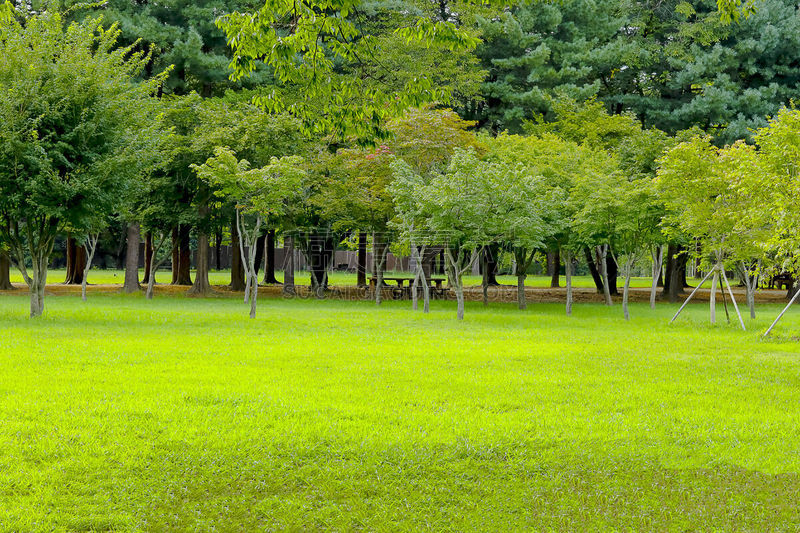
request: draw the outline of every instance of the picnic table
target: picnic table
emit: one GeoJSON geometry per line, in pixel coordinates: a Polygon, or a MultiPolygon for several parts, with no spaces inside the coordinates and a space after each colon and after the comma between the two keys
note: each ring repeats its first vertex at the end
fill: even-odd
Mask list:
{"type": "MultiPolygon", "coordinates": [[[[392,289],[392,293],[395,299],[410,298],[414,277],[404,277],[388,276],[390,277],[383,277],[383,283],[392,282],[396,284],[392,289]]],[[[434,289],[434,294],[438,296],[443,296],[446,290],[443,285],[447,278],[431,278],[428,280],[432,289],[434,289]]],[[[374,290],[378,279],[373,276],[369,278],[370,289],[374,290]]]]}
{"type": "Polygon", "coordinates": [[[794,282],[794,276],[790,273],[781,272],[770,277],[768,281],[768,289],[774,289],[777,285],[777,289],[781,289],[786,288],[786,290],[790,289],[794,282]]]}

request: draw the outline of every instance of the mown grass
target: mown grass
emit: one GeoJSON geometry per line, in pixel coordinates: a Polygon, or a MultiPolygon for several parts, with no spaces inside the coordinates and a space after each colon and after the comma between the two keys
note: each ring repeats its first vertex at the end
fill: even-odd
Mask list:
{"type": "MultiPolygon", "coordinates": [[[[97,269],[91,271],[87,283],[101,285],[122,284],[124,280],[124,271],[118,270],[103,270],[97,269]]],[[[357,282],[357,277],[355,273],[337,271],[329,273],[329,283],[334,286],[354,286],[357,282]]],[[[225,285],[230,283],[230,271],[210,271],[209,280],[212,285],[225,285]]],[[[551,281],[549,276],[531,276],[526,279],[526,287],[549,287],[551,281]]],[[[49,270],[48,277],[48,284],[57,284],[64,281],[66,273],[64,269],[49,270]]],[[[580,288],[595,287],[591,276],[574,276],[573,285],[580,288]]],[[[295,276],[295,284],[300,285],[310,285],[310,276],[308,272],[298,271],[295,276]]],[[[651,282],[650,278],[640,277],[632,279],[631,286],[641,288],[650,287],[651,282]]],[[[171,283],[171,272],[167,270],[159,270],[156,276],[157,283],[171,283]]],[[[496,277],[499,283],[506,285],[516,286],[517,280],[515,276],[501,275],[496,277]]],[[[464,283],[468,286],[476,286],[482,283],[481,276],[464,276],[464,283]]],[[[23,279],[20,273],[14,270],[11,275],[12,282],[22,284],[23,279]]],[[[412,275],[407,272],[387,272],[385,276],[398,276],[407,277],[412,275]]],[[[279,271],[275,274],[278,281],[283,281],[283,273],[279,271]]],[[[563,288],[566,282],[562,275],[560,282],[563,288]]],[[[620,277],[618,284],[621,289],[624,280],[620,277]]],[[[143,276],[143,271],[140,271],[140,280],[143,276]]],[[[435,276],[444,278],[443,274],[435,276]]],[[[194,271],[191,278],[194,279],[194,271]]]]}
{"type": "Polygon", "coordinates": [[[773,340],[758,337],[779,308],[765,305],[747,333],[728,325],[707,326],[705,306],[691,306],[677,324],[666,325],[674,306],[633,306],[634,321],[625,324],[618,308],[579,304],[567,319],[560,304],[533,305],[523,313],[506,304],[468,304],[465,322],[454,321],[454,303],[435,301],[430,316],[412,312],[406,302],[386,302],[380,309],[367,302],[262,300],[257,320],[246,319],[246,306],[234,299],[161,298],[148,302],[140,296],[92,295],[85,305],[75,296],[50,297],[42,320],[26,319],[27,298],[23,295],[0,295],[0,531],[116,530],[120,531],[397,530],[498,531],[527,530],[792,530],[800,521],[800,348],[792,336],[800,330],[800,311],[790,311],[773,340]]]}

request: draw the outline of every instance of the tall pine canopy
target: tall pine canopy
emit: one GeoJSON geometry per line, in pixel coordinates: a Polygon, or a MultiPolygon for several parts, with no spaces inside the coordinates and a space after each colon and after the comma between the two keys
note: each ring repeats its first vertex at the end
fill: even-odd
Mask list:
{"type": "Polygon", "coordinates": [[[524,122],[540,115],[552,119],[552,98],[564,95],[580,101],[595,95],[614,113],[633,111],[646,127],[656,127],[670,133],[698,125],[724,143],[750,136],[750,129],[764,125],[766,117],[800,95],[800,21],[796,4],[787,0],[763,0],[753,14],[729,23],[721,19],[716,2],[649,2],[571,0],[563,3],[519,5],[501,17],[483,21],[485,43],[477,50],[489,75],[483,89],[485,100],[476,117],[485,126],[498,130],[522,131],[524,122]]]}
{"type": "Polygon", "coordinates": [[[105,24],[117,23],[121,31],[120,44],[129,45],[138,41],[141,48],[155,47],[154,59],[148,68],[154,73],[160,72],[171,65],[175,65],[163,88],[163,92],[182,95],[194,91],[203,96],[221,96],[226,89],[257,85],[268,81],[269,77],[263,71],[255,74],[251,79],[234,83],[229,80],[231,54],[222,31],[214,25],[217,18],[232,11],[253,9],[263,3],[255,0],[108,0],[98,7],[85,7],[86,2],[79,0],[57,0],[48,4],[50,9],[69,10],[72,20],[102,15],[105,24]]]}

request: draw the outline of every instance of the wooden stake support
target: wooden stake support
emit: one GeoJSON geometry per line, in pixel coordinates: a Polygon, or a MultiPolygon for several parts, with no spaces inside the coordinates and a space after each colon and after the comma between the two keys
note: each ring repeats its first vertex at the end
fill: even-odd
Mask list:
{"type": "Polygon", "coordinates": [[[705,281],[707,281],[710,276],[716,271],[713,268],[703,279],[692,292],[679,309],[671,320],[670,324],[674,322],[689,302],[705,281]]]}
{"type": "MultiPolygon", "coordinates": [[[[725,294],[725,291],[722,283],[720,283],[720,287],[723,301],[724,309],[726,316],[727,322],[729,325],[731,321],[730,319],[730,315],[728,310],[727,301],[725,294]]],[[[720,269],[723,270],[724,272],[724,269],[720,269]]],[[[724,278],[723,281],[724,283],[724,278]]]]}
{"type": "Polygon", "coordinates": [[[742,317],[735,299],[729,282],[725,273],[724,269],[722,269],[722,275],[724,282],[727,287],[735,310],[739,319],[740,325],[745,332],[746,330],[742,317]]]}
{"type": "Polygon", "coordinates": [[[800,290],[798,290],[790,301],[787,305],[781,312],[764,334],[764,337],[768,336],[777,323],[778,323],[791,306],[793,305],[800,295],[800,290]]]}

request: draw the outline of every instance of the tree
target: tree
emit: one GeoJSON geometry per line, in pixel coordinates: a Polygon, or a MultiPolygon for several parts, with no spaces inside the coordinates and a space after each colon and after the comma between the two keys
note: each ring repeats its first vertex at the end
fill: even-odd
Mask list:
{"type": "Polygon", "coordinates": [[[149,60],[148,55],[114,47],[120,31],[115,26],[105,31],[95,19],[64,26],[61,16],[51,14],[31,16],[23,23],[16,19],[10,4],[5,4],[0,12],[0,85],[5,96],[0,104],[0,215],[3,219],[1,239],[10,244],[15,262],[30,288],[32,318],[42,314],[48,263],[56,235],[66,228],[83,231],[94,213],[110,211],[118,198],[124,195],[127,180],[140,169],[131,163],[137,152],[129,149],[140,135],[147,139],[152,106],[151,96],[161,82],[160,77],[141,84],[133,83],[149,60]],[[25,261],[30,258],[33,272],[28,272],[25,261]]]}
{"type": "Polygon", "coordinates": [[[331,135],[340,140],[351,140],[359,144],[370,144],[387,137],[386,119],[401,115],[404,110],[430,102],[446,102],[451,94],[447,87],[436,87],[429,72],[423,70],[410,77],[402,73],[408,69],[415,70],[415,63],[407,59],[400,70],[388,68],[395,61],[385,61],[405,48],[417,50],[421,48],[459,53],[473,49],[479,40],[474,34],[448,20],[437,20],[424,11],[418,11],[406,5],[372,4],[358,0],[344,0],[334,3],[317,0],[271,0],[253,13],[234,12],[220,17],[218,24],[225,32],[233,53],[233,79],[238,80],[250,74],[262,63],[270,67],[278,83],[278,88],[255,98],[259,104],[272,111],[286,111],[301,119],[308,134],[331,135]],[[377,5],[387,24],[375,24],[373,11],[377,5]]]}
{"type": "MultiPolygon", "coordinates": [[[[769,121],[769,125],[759,130],[755,138],[759,148],[764,172],[761,187],[771,193],[770,201],[766,204],[767,208],[760,206],[762,212],[768,210],[772,215],[772,237],[767,244],[777,255],[785,258],[783,268],[794,273],[800,272],[800,233],[797,228],[800,221],[800,209],[796,204],[797,195],[800,190],[800,111],[794,108],[785,108],[769,121]]],[[[769,334],[798,297],[800,290],[796,290],[787,305],[767,330],[765,336],[769,334]]]]}
{"type": "Polygon", "coordinates": [[[271,78],[265,69],[260,69],[251,79],[234,82],[229,79],[228,66],[231,54],[226,42],[224,33],[213,23],[220,14],[245,9],[255,9],[259,4],[259,0],[161,0],[157,2],[132,2],[128,0],[109,0],[96,4],[90,4],[81,0],[50,0],[46,2],[49,9],[68,13],[72,20],[79,20],[101,16],[107,24],[117,24],[120,30],[119,42],[124,46],[133,46],[138,50],[154,50],[153,59],[144,73],[160,72],[172,66],[170,74],[161,88],[164,94],[187,95],[194,91],[204,97],[222,96],[227,89],[254,86],[270,82],[271,78]]]}
{"type": "MultiPolygon", "coordinates": [[[[203,100],[196,110],[196,125],[187,140],[191,161],[182,161],[184,165],[201,164],[213,155],[215,147],[228,146],[240,157],[259,167],[269,164],[271,157],[303,154],[306,150],[306,143],[297,120],[285,115],[271,115],[249,102],[250,92],[236,93],[228,91],[223,98],[211,98],[203,100]]],[[[196,214],[196,227],[198,256],[195,281],[190,293],[202,295],[209,291],[208,276],[209,261],[207,256],[209,235],[215,227],[219,231],[225,223],[233,218],[231,206],[226,205],[214,211],[210,210],[210,200],[213,193],[205,182],[196,183],[192,174],[194,182],[194,207],[196,214]]],[[[239,241],[234,222],[231,227],[232,240],[239,241]]],[[[239,260],[237,242],[234,247],[234,259],[239,260]]],[[[237,272],[232,268],[232,278],[237,272]]]]}
{"type": "MultiPolygon", "coordinates": [[[[712,278],[710,310],[710,322],[715,324],[715,301],[718,282],[723,282],[727,287],[737,313],[738,309],[725,273],[725,262],[741,260],[741,242],[745,239],[752,239],[753,234],[743,215],[753,197],[753,176],[758,174],[758,157],[753,146],[739,142],[730,147],[719,149],[712,145],[709,136],[696,136],[689,141],[684,142],[669,150],[663,157],[656,182],[660,194],[669,209],[667,213],[668,232],[676,228],[698,239],[701,250],[705,251],[702,264],[709,267],[705,279],[712,278]]],[[[740,324],[744,330],[744,324],[739,314],[740,324]]]]}
{"type": "Polygon", "coordinates": [[[621,216],[626,207],[621,201],[618,194],[622,187],[622,178],[616,171],[589,174],[579,177],[570,193],[570,201],[573,206],[574,215],[571,221],[571,230],[577,241],[586,248],[594,248],[602,280],[605,302],[609,307],[612,303],[608,267],[608,259],[615,260],[612,245],[621,216]]]}
{"type": "Polygon", "coordinates": [[[631,113],[647,128],[655,127],[671,134],[696,126],[717,137],[719,145],[750,137],[750,129],[765,124],[765,118],[797,95],[799,26],[796,19],[795,4],[787,0],[767,0],[752,2],[694,0],[687,2],[679,0],[638,2],[607,0],[596,2],[578,0],[560,3],[519,3],[500,16],[486,17],[480,24],[485,39],[476,51],[489,75],[482,91],[486,103],[476,105],[475,119],[488,128],[521,132],[525,122],[542,116],[547,120],[555,119],[554,97],[567,96],[579,101],[596,96],[611,114],[631,113]],[[742,9],[750,16],[736,17],[742,9]]]}
{"type": "MultiPolygon", "coordinates": [[[[385,142],[391,152],[408,164],[414,172],[424,177],[429,177],[432,172],[443,171],[447,166],[456,148],[467,149],[471,148],[482,154],[486,148],[471,130],[476,123],[461,119],[456,113],[448,109],[435,109],[427,107],[408,109],[402,116],[392,119],[387,127],[393,136],[385,142]]],[[[429,312],[430,298],[429,286],[433,260],[440,248],[441,243],[428,241],[426,237],[413,231],[409,236],[419,235],[421,239],[418,243],[414,238],[408,242],[410,254],[417,258],[414,262],[416,267],[415,278],[412,289],[412,304],[416,310],[417,295],[421,286],[423,298],[423,313],[429,312]]]]}
{"type": "Polygon", "coordinates": [[[7,290],[13,290],[14,287],[10,279],[10,266],[11,262],[7,251],[0,248],[0,290],[6,291],[7,290]]]}
{"type": "MultiPolygon", "coordinates": [[[[550,122],[528,123],[527,128],[533,132],[552,132],[568,140],[584,144],[594,150],[603,150],[615,157],[620,175],[630,180],[653,179],[658,165],[657,161],[667,147],[675,143],[663,132],[654,128],[644,129],[633,114],[625,113],[612,115],[607,112],[602,104],[594,100],[581,103],[563,98],[551,103],[554,119],[550,122]]],[[[610,286],[607,291],[612,295],[617,294],[616,281],[618,266],[612,256],[607,254],[606,260],[601,264],[602,251],[594,254],[596,259],[592,260],[590,251],[585,248],[585,254],[599,292],[606,292],[605,286],[599,273],[605,270],[610,286]]],[[[674,265],[668,264],[668,270],[674,265]]]]}
{"type": "Polygon", "coordinates": [[[387,146],[381,146],[376,149],[343,149],[325,160],[323,173],[327,176],[324,183],[313,200],[318,206],[323,216],[333,221],[333,230],[338,231],[367,231],[372,233],[375,283],[375,302],[380,306],[382,299],[383,276],[388,248],[389,222],[395,214],[393,198],[387,189],[392,177],[390,165],[394,158],[387,146]]]}
{"type": "MultiPolygon", "coordinates": [[[[466,116],[477,119],[482,126],[491,130],[523,133],[525,122],[541,116],[548,120],[553,120],[552,99],[554,95],[568,96],[581,102],[601,93],[603,86],[598,71],[602,70],[594,60],[598,48],[603,49],[626,24],[626,15],[617,11],[618,1],[591,2],[583,0],[562,3],[521,2],[495,17],[478,17],[483,39],[476,52],[488,74],[482,88],[483,102],[476,104],[474,113],[466,116]]],[[[623,50],[612,50],[611,60],[616,59],[623,50]]]]}
{"type": "MultiPolygon", "coordinates": [[[[566,195],[561,202],[551,206],[556,211],[550,211],[546,220],[553,230],[561,228],[548,235],[543,247],[548,250],[561,250],[567,268],[571,268],[573,252],[580,245],[579,240],[569,226],[579,205],[577,201],[569,201],[568,198],[577,181],[588,176],[603,175],[615,172],[618,163],[603,150],[562,138],[550,132],[543,131],[527,136],[501,134],[487,143],[488,151],[487,160],[523,165],[531,175],[544,177],[546,188],[557,194],[566,195]]],[[[525,272],[533,262],[535,250],[528,250],[526,259],[521,262],[522,256],[517,257],[517,272],[525,272]]],[[[571,272],[567,270],[567,314],[571,314],[572,300],[571,272]]]]}
{"type": "Polygon", "coordinates": [[[564,161],[542,156],[542,152],[557,152],[566,156],[572,164],[581,163],[553,146],[545,146],[550,140],[562,147],[566,143],[550,135],[547,139],[536,137],[524,137],[503,134],[487,142],[488,148],[487,159],[506,166],[508,186],[501,201],[506,207],[507,213],[499,228],[500,242],[514,254],[516,267],[518,308],[526,309],[525,282],[527,272],[539,251],[555,243],[565,230],[568,223],[563,208],[566,202],[566,190],[562,187],[571,181],[572,175],[557,180],[553,172],[568,172],[568,168],[553,169],[564,161]]]}
{"type": "Polygon", "coordinates": [[[389,187],[398,205],[403,230],[409,240],[413,235],[444,244],[445,261],[449,287],[455,292],[457,301],[457,317],[460,321],[464,316],[464,291],[462,277],[472,266],[482,248],[501,236],[508,206],[503,205],[503,194],[507,187],[504,179],[509,168],[502,164],[481,161],[474,152],[457,149],[445,172],[435,172],[427,179],[417,174],[404,162],[398,161],[393,164],[396,182],[389,187]]]}
{"type": "Polygon", "coordinates": [[[631,180],[622,180],[618,185],[615,202],[621,207],[618,213],[612,248],[615,254],[615,262],[622,261],[621,270],[625,279],[624,283],[622,303],[623,313],[626,320],[630,319],[628,304],[631,278],[634,265],[649,252],[653,261],[653,276],[651,288],[651,308],[654,307],[654,299],[656,287],[661,268],[662,233],[660,225],[663,216],[663,212],[652,181],[649,177],[631,180]]]}
{"type": "Polygon", "coordinates": [[[230,199],[236,201],[236,216],[237,230],[240,237],[241,256],[246,259],[246,298],[250,303],[250,318],[255,318],[258,289],[258,279],[255,260],[258,240],[262,225],[270,216],[279,215],[283,212],[287,200],[300,185],[305,172],[301,167],[303,160],[298,156],[287,156],[279,159],[274,157],[266,167],[251,169],[249,161],[237,159],[236,155],[228,148],[217,148],[214,156],[201,166],[191,166],[200,178],[217,188],[216,195],[221,198],[230,199]]]}
{"type": "Polygon", "coordinates": [[[502,196],[498,199],[503,207],[496,222],[500,225],[489,233],[499,235],[499,241],[510,249],[514,255],[517,267],[517,296],[519,309],[526,309],[525,281],[528,269],[536,253],[564,229],[566,222],[561,216],[560,206],[564,203],[566,194],[561,188],[548,188],[544,177],[531,175],[530,170],[521,164],[505,168],[505,179],[506,187],[501,191],[502,196]]]}
{"type": "Polygon", "coordinates": [[[87,291],[88,277],[97,248],[100,233],[108,227],[108,217],[113,213],[101,212],[94,212],[87,222],[84,228],[85,233],[80,240],[80,247],[83,251],[82,258],[82,264],[79,265],[81,270],[80,278],[81,290],[81,296],[83,301],[87,301],[87,291]]]}
{"type": "MultiPolygon", "coordinates": [[[[131,267],[138,286],[138,266],[139,234],[143,229],[148,237],[146,241],[146,254],[150,254],[150,260],[145,262],[145,274],[147,282],[146,293],[146,299],[152,299],[156,282],[156,273],[166,260],[170,259],[175,261],[175,253],[180,245],[180,241],[173,238],[175,228],[185,221],[188,211],[175,209],[173,198],[170,193],[172,182],[171,177],[160,172],[150,175],[141,185],[137,197],[133,203],[137,220],[136,226],[136,241],[137,263],[131,267]]],[[[166,164],[170,161],[166,157],[166,164]]]]}

